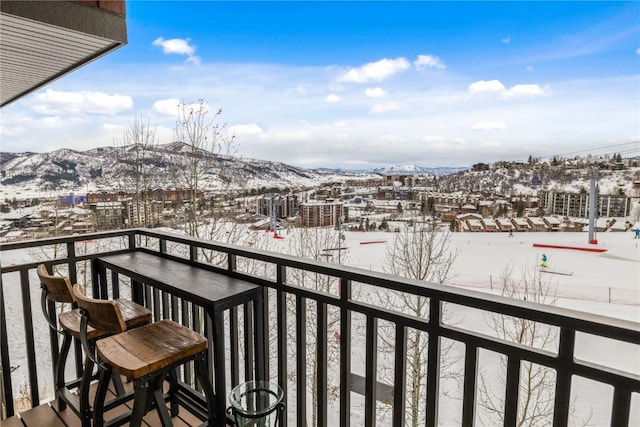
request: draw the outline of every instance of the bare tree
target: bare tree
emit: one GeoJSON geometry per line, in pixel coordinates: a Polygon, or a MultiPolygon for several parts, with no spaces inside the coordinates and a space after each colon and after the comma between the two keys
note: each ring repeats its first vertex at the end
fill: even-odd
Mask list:
{"type": "MultiPolygon", "coordinates": [[[[517,418],[516,425],[523,427],[551,426],[553,418],[555,387],[555,371],[551,368],[526,361],[521,362],[517,418]]],[[[557,329],[552,326],[520,318],[496,314],[487,316],[488,325],[498,338],[529,347],[545,350],[554,348],[557,338],[557,329]]],[[[552,305],[556,303],[556,287],[551,280],[544,277],[537,268],[532,271],[524,270],[520,280],[513,279],[512,265],[508,264],[501,275],[501,296],[552,305]]],[[[504,412],[505,398],[495,390],[503,390],[506,374],[506,362],[503,358],[497,377],[483,373],[480,376],[478,404],[484,411],[479,421],[484,425],[492,426],[504,423],[504,412]]],[[[582,421],[584,426],[589,421],[582,421]]]]}
{"type": "MultiPolygon", "coordinates": [[[[389,246],[385,255],[384,271],[391,274],[443,285],[452,275],[452,266],[459,252],[450,250],[450,230],[439,227],[438,223],[431,221],[424,221],[411,227],[405,226],[396,234],[393,244],[389,246]]],[[[425,416],[423,409],[426,405],[427,343],[427,333],[411,328],[407,334],[407,384],[410,385],[407,394],[407,414],[412,426],[425,425],[425,416]]],[[[390,309],[424,319],[429,316],[429,302],[428,298],[406,293],[387,291],[378,291],[380,301],[390,309]]],[[[459,374],[451,369],[461,357],[453,353],[453,343],[448,343],[441,346],[441,377],[456,379],[459,374]]],[[[380,327],[380,351],[393,354],[395,346],[395,328],[391,325],[385,325],[380,327]]],[[[384,368],[380,373],[382,379],[393,380],[393,375],[401,374],[384,368]]],[[[451,316],[443,306],[443,319],[449,321],[451,316]]]]}
{"type": "Polygon", "coordinates": [[[148,118],[137,117],[128,123],[122,134],[122,139],[115,143],[119,146],[118,155],[118,162],[128,166],[126,185],[126,191],[133,190],[132,208],[134,215],[129,218],[129,226],[151,226],[152,209],[149,205],[148,195],[152,182],[152,176],[149,165],[150,161],[148,155],[156,144],[156,128],[151,126],[148,118]]]}
{"type": "MultiPolygon", "coordinates": [[[[187,160],[185,165],[176,165],[177,174],[176,179],[178,185],[187,190],[189,199],[185,212],[186,231],[188,235],[196,237],[222,241],[235,242],[239,239],[237,227],[226,229],[220,221],[222,214],[222,210],[216,210],[212,205],[207,213],[203,212],[205,207],[201,195],[203,191],[209,189],[207,178],[214,169],[219,176],[234,171],[223,171],[225,163],[219,160],[221,155],[230,155],[234,147],[234,136],[228,136],[226,123],[219,122],[223,110],[211,112],[205,100],[201,99],[194,103],[181,103],[178,107],[178,116],[175,131],[175,140],[185,144],[187,152],[185,153],[187,160]]],[[[208,262],[213,262],[217,260],[214,253],[202,250],[201,253],[208,262]]]]}

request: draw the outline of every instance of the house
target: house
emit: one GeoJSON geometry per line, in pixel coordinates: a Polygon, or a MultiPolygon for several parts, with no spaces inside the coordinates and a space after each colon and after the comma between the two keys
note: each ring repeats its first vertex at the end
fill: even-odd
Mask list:
{"type": "Polygon", "coordinates": [[[478,210],[475,205],[469,204],[465,204],[460,208],[460,212],[463,213],[474,213],[478,212],[478,210]]]}
{"type": "Polygon", "coordinates": [[[496,220],[495,220],[491,218],[482,218],[481,222],[485,231],[492,232],[496,232],[500,231],[500,229],[497,224],[496,220]]]}
{"type": "Polygon", "coordinates": [[[497,218],[495,221],[497,226],[499,229],[499,231],[506,232],[510,232],[514,230],[515,228],[510,219],[504,218],[497,218]]]}
{"type": "Polygon", "coordinates": [[[571,219],[567,216],[563,221],[560,228],[564,231],[574,232],[578,232],[583,231],[585,227],[588,227],[588,220],[582,219],[581,218],[575,219],[571,219]]]}
{"type": "Polygon", "coordinates": [[[484,227],[481,220],[477,219],[469,219],[466,221],[467,227],[467,231],[474,232],[480,232],[484,231],[484,227]]]}
{"type": "Polygon", "coordinates": [[[481,223],[482,217],[480,214],[474,213],[463,213],[459,214],[455,217],[456,223],[456,229],[459,231],[482,231],[484,228],[481,223]],[[473,227],[474,228],[480,227],[482,229],[471,229],[468,221],[472,221],[473,227]]]}
{"type": "Polygon", "coordinates": [[[520,232],[526,232],[530,231],[530,227],[529,223],[526,218],[513,218],[512,217],[511,222],[514,227],[514,230],[520,232]]]}
{"type": "Polygon", "coordinates": [[[526,220],[530,227],[530,231],[539,232],[548,231],[548,228],[546,224],[543,219],[544,218],[534,217],[527,217],[526,220]]]}
{"type": "Polygon", "coordinates": [[[542,219],[547,227],[549,231],[560,231],[562,222],[560,219],[554,216],[544,216],[542,219]]]}

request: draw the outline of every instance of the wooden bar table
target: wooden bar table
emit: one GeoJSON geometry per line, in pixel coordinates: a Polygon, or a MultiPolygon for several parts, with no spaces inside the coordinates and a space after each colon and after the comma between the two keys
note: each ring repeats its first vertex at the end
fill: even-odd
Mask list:
{"type": "MultiPolygon", "coordinates": [[[[140,249],[134,251],[95,258],[93,262],[93,283],[98,283],[98,290],[94,290],[94,297],[107,298],[106,271],[124,275],[132,279],[132,300],[151,308],[153,301],[143,292],[141,284],[153,287],[203,308],[207,315],[205,331],[208,339],[214,346],[209,346],[209,357],[213,359],[213,369],[209,374],[213,379],[215,398],[215,426],[226,426],[226,404],[227,400],[223,311],[228,309],[251,302],[253,307],[253,317],[254,355],[256,379],[265,379],[266,367],[264,327],[259,322],[263,321],[264,309],[264,288],[260,285],[225,274],[215,267],[146,250],[140,249]]],[[[207,364],[211,370],[211,363],[207,364]]]]}

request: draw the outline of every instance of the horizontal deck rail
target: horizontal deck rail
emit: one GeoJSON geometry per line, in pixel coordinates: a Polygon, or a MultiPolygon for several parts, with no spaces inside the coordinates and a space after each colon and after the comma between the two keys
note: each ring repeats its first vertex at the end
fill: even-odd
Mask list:
{"type": "MultiPolygon", "coordinates": [[[[16,250],[39,251],[54,248],[59,255],[44,260],[51,266],[61,267],[75,284],[80,277],[88,277],[87,286],[91,286],[90,261],[98,256],[129,251],[140,247],[196,265],[203,265],[263,286],[268,303],[262,319],[256,319],[255,325],[264,328],[268,343],[263,350],[270,363],[267,376],[278,382],[288,396],[287,414],[283,424],[305,425],[311,418],[319,426],[331,425],[330,415],[342,426],[349,426],[352,410],[352,390],[364,394],[362,409],[365,426],[375,425],[380,403],[375,397],[391,393],[390,418],[393,426],[403,426],[407,417],[407,392],[410,382],[407,376],[407,343],[409,330],[426,332],[427,337],[425,424],[434,427],[438,424],[442,341],[449,340],[463,345],[462,402],[461,425],[471,426],[475,424],[480,373],[479,352],[486,350],[500,354],[506,361],[503,422],[508,426],[516,426],[521,364],[529,361],[555,371],[552,420],[554,426],[567,426],[571,413],[572,378],[580,377],[613,387],[610,425],[629,426],[633,395],[640,392],[640,375],[589,361],[578,360],[575,355],[577,334],[589,334],[637,347],[640,343],[640,325],[634,322],[468,290],[438,285],[350,267],[148,229],[129,229],[118,231],[0,244],[3,253],[16,250]],[[529,320],[558,330],[557,345],[552,349],[523,345],[443,321],[443,305],[468,307],[486,313],[529,320]],[[429,316],[417,317],[391,309],[372,299],[357,297],[355,289],[384,290],[425,298],[429,307],[429,316]],[[379,335],[383,322],[394,330],[393,379],[391,384],[382,384],[377,375],[379,364],[379,335]],[[330,278],[337,284],[335,292],[325,292],[306,285],[299,272],[307,275],[330,278]],[[365,380],[352,385],[353,349],[359,345],[364,345],[364,370],[356,373],[365,380]],[[333,345],[339,361],[337,372],[329,373],[329,354],[333,345]],[[336,396],[339,415],[329,413],[329,393],[336,396]],[[336,320],[334,335],[328,331],[329,317],[336,320]],[[213,266],[204,254],[217,253],[213,266]],[[310,367],[306,357],[312,354],[317,362],[310,367]],[[88,241],[101,243],[90,250],[86,248],[88,241]],[[356,323],[362,328],[354,335],[356,323]]],[[[7,332],[7,304],[20,305],[22,331],[26,342],[27,390],[32,405],[37,405],[41,397],[38,368],[43,360],[55,361],[57,357],[57,336],[50,331],[50,353],[36,352],[34,322],[42,316],[30,290],[38,285],[32,270],[42,261],[35,257],[11,265],[3,255],[0,288],[0,338],[3,416],[13,416],[16,380],[12,371],[12,354],[7,332]],[[19,301],[6,299],[8,286],[14,294],[20,294],[19,301]]],[[[225,375],[232,386],[253,377],[251,354],[251,310],[233,308],[228,312],[229,368],[225,375]]],[[[202,313],[197,309],[147,286],[144,301],[157,318],[174,318],[203,333],[202,313]]],[[[111,275],[111,296],[123,294],[121,278],[111,275]]],[[[188,384],[193,382],[187,370],[182,379],[188,384]]],[[[81,348],[76,346],[76,361],[81,360],[81,348]]],[[[76,362],[76,373],[81,372],[81,364],[76,362]]]]}

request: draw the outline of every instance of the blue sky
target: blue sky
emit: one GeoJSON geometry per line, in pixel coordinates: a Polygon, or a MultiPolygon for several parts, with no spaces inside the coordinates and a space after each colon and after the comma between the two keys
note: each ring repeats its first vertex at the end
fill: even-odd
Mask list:
{"type": "Polygon", "coordinates": [[[46,151],[58,148],[84,149],[111,145],[122,139],[123,129],[136,117],[148,118],[157,129],[157,142],[164,143],[174,140],[176,104],[204,99],[212,111],[223,109],[221,118],[235,138],[236,154],[244,157],[280,161],[303,167],[369,168],[393,164],[416,164],[422,166],[460,166],[500,160],[524,160],[530,155],[543,157],[572,152],[597,154],[595,147],[608,147],[600,152],[627,151],[640,156],[640,134],[640,2],[315,2],[127,1],[128,45],[1,110],[1,151],[46,151]]]}

